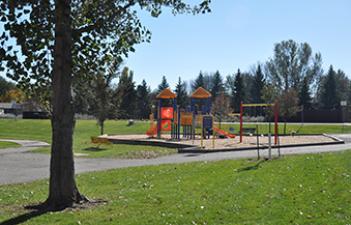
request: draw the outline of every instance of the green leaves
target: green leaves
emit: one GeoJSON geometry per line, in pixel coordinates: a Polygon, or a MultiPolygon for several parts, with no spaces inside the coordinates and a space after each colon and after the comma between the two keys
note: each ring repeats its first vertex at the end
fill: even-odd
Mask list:
{"type": "MultiPolygon", "coordinates": [[[[81,77],[85,79],[89,76],[95,76],[97,71],[108,68],[107,60],[103,57],[109,54],[120,62],[127,57],[129,52],[135,52],[135,45],[144,42],[149,42],[151,38],[151,32],[143,26],[136,12],[136,6],[149,12],[152,16],[156,17],[160,15],[165,7],[170,8],[175,14],[182,13],[202,13],[209,12],[209,6],[210,0],[204,0],[196,6],[191,6],[182,0],[155,0],[147,1],[143,0],[129,1],[110,0],[100,1],[90,1],[72,0],[71,9],[73,40],[72,56],[73,66],[73,77],[81,77]]],[[[55,19],[54,2],[47,0],[41,1],[0,1],[0,20],[5,29],[0,38],[1,49],[0,54],[1,60],[0,65],[12,79],[18,81],[21,86],[33,92],[45,89],[46,85],[50,86],[54,59],[53,48],[55,41],[55,19]]]]}

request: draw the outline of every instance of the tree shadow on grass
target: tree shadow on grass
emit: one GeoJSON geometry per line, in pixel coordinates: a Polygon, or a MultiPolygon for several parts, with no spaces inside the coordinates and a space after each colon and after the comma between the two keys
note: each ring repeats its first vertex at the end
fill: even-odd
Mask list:
{"type": "Polygon", "coordinates": [[[55,212],[62,211],[66,209],[85,209],[107,203],[107,201],[102,199],[92,200],[87,199],[89,198],[84,197],[84,200],[78,203],[75,203],[73,206],[67,207],[64,206],[55,208],[48,206],[46,202],[35,205],[29,205],[24,207],[24,209],[29,210],[31,210],[25,213],[9,219],[0,223],[0,225],[16,225],[24,223],[32,219],[40,216],[50,212],[55,212]]]}
{"type": "Polygon", "coordinates": [[[263,163],[268,161],[269,160],[266,159],[258,161],[255,165],[249,166],[248,166],[241,168],[237,169],[236,172],[241,172],[255,170],[259,169],[260,165],[263,164],[263,163]]]}
{"type": "Polygon", "coordinates": [[[96,151],[94,152],[98,151],[102,151],[106,150],[106,148],[94,147],[87,147],[89,148],[85,148],[82,150],[89,151],[96,151]]]}
{"type": "Polygon", "coordinates": [[[36,217],[40,216],[49,212],[49,210],[42,210],[38,209],[40,210],[33,210],[29,212],[19,215],[13,218],[11,218],[7,220],[0,223],[0,225],[15,225],[24,223],[29,220],[36,217]]]}
{"type": "Polygon", "coordinates": [[[185,157],[196,157],[202,154],[196,153],[188,153],[190,154],[186,154],[185,157]]]}

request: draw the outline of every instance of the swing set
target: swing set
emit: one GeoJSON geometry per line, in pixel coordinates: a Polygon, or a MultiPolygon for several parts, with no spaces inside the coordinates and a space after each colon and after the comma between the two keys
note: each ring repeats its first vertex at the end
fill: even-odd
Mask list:
{"type": "Polygon", "coordinates": [[[259,107],[270,107],[273,109],[274,115],[274,141],[275,145],[277,145],[279,141],[278,138],[278,125],[279,111],[279,107],[278,103],[273,103],[269,104],[265,103],[259,103],[245,104],[242,102],[241,101],[240,108],[240,143],[244,142],[243,141],[243,116],[245,108],[255,108],[257,109],[259,107]]]}

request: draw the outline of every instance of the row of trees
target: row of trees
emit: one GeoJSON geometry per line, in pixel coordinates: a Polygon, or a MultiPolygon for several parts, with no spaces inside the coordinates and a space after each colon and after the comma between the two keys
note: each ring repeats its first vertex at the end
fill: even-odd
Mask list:
{"type": "MultiPolygon", "coordinates": [[[[188,83],[179,78],[173,90],[177,95],[177,103],[184,109],[189,103],[189,94],[199,87],[203,87],[211,92],[215,112],[227,113],[239,111],[241,102],[250,103],[272,103],[278,101],[280,105],[280,116],[286,119],[294,115],[302,109],[335,109],[339,107],[342,100],[351,101],[351,82],[342,70],[334,70],[332,65],[325,74],[322,68],[322,58],[320,53],[312,54],[312,48],[306,43],[298,43],[292,40],[288,40],[276,44],[274,48],[274,55],[265,63],[258,64],[252,67],[250,71],[243,72],[239,69],[233,74],[223,77],[219,71],[208,73],[200,72],[196,78],[188,83]]],[[[133,72],[125,67],[119,76],[119,81],[117,85],[108,84],[105,98],[109,98],[108,102],[100,98],[102,88],[96,88],[97,93],[86,91],[82,97],[76,96],[77,113],[92,114],[99,117],[99,107],[108,113],[103,118],[129,119],[127,118],[147,119],[155,102],[155,96],[164,89],[170,87],[164,75],[157,89],[152,91],[144,79],[138,86],[133,80],[133,72]],[[91,104],[84,104],[81,100],[87,101],[91,104]]]]}
{"type": "MultiPolygon", "coordinates": [[[[253,66],[250,71],[243,72],[239,69],[234,73],[225,77],[218,71],[211,73],[200,72],[196,79],[188,82],[183,81],[180,77],[173,90],[177,95],[177,103],[184,109],[189,103],[189,94],[199,87],[203,87],[211,92],[215,112],[225,114],[239,111],[240,102],[251,103],[271,102],[280,101],[280,115],[286,119],[296,114],[301,109],[335,109],[339,107],[342,100],[351,102],[351,82],[342,70],[335,70],[332,65],[325,74],[322,68],[322,59],[319,53],[312,55],[312,48],[306,43],[299,44],[289,39],[275,45],[273,57],[266,62],[253,66]]],[[[140,84],[136,85],[133,72],[127,68],[119,69],[120,62],[111,60],[108,69],[96,72],[92,79],[84,79],[76,80],[73,85],[74,95],[74,108],[76,113],[92,115],[96,117],[103,133],[103,122],[107,119],[147,119],[155,102],[156,95],[164,89],[170,87],[164,75],[157,89],[152,91],[144,79],[140,84]],[[118,82],[112,82],[118,78],[118,82]]],[[[1,78],[0,83],[2,92],[0,98],[4,100],[18,100],[18,91],[13,84],[1,78]]]]}

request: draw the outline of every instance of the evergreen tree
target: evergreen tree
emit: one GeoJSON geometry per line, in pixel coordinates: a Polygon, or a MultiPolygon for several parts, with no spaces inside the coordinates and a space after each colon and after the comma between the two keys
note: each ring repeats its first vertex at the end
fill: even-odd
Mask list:
{"type": "Polygon", "coordinates": [[[170,87],[169,86],[169,85],[165,76],[163,76],[162,79],[161,83],[158,85],[158,88],[157,93],[159,93],[165,89],[170,87]]]}
{"type": "Polygon", "coordinates": [[[194,91],[198,88],[201,87],[205,88],[205,85],[204,76],[201,71],[200,72],[197,78],[193,82],[191,86],[192,86],[192,91],[194,91]]]}
{"type": "Polygon", "coordinates": [[[188,97],[187,90],[187,86],[185,82],[182,82],[181,78],[179,76],[178,83],[177,82],[176,86],[175,90],[174,90],[177,95],[177,103],[180,107],[181,108],[186,108],[186,107],[188,103],[188,97]]]}
{"type": "Polygon", "coordinates": [[[336,73],[335,79],[336,81],[336,86],[337,96],[340,101],[345,100],[347,100],[349,95],[350,90],[349,88],[350,84],[350,80],[349,79],[346,75],[342,70],[338,69],[338,70],[336,73]]]}
{"type": "Polygon", "coordinates": [[[139,119],[148,119],[151,112],[150,92],[150,87],[148,87],[146,82],[144,79],[141,84],[137,86],[136,93],[136,117],[139,119]]]}
{"type": "Polygon", "coordinates": [[[339,104],[340,99],[338,98],[337,93],[337,89],[336,91],[337,86],[336,81],[336,73],[333,68],[334,67],[330,66],[328,73],[324,79],[324,82],[322,82],[321,99],[321,103],[323,107],[327,109],[331,109],[336,108],[339,104]]]}
{"type": "Polygon", "coordinates": [[[220,71],[216,71],[212,78],[211,91],[210,91],[212,96],[212,100],[215,101],[215,100],[220,94],[220,93],[224,91],[224,86],[222,77],[219,72],[220,71]]]}
{"type": "Polygon", "coordinates": [[[260,103],[263,101],[262,98],[262,91],[265,85],[265,81],[264,76],[261,69],[261,65],[258,65],[255,75],[254,74],[252,85],[250,89],[251,91],[250,90],[251,101],[254,103],[260,103]]]}
{"type": "MultiPolygon", "coordinates": [[[[241,75],[243,83],[243,95],[244,97],[242,101],[246,103],[252,103],[253,101],[253,97],[251,93],[251,92],[253,88],[254,82],[254,77],[251,73],[245,72],[241,72],[241,75]]],[[[235,81],[235,76],[234,79],[235,81]]]]}
{"type": "Polygon", "coordinates": [[[244,99],[244,90],[243,79],[239,68],[238,71],[235,77],[233,86],[232,101],[232,106],[234,110],[234,111],[238,112],[240,109],[240,105],[241,103],[244,99]]]}
{"type": "Polygon", "coordinates": [[[301,107],[302,105],[304,109],[310,109],[311,107],[311,102],[312,100],[309,88],[308,82],[306,78],[303,79],[302,85],[300,89],[298,99],[299,97],[299,104],[301,107]]]}
{"type": "Polygon", "coordinates": [[[118,115],[117,117],[120,119],[129,119],[134,117],[136,102],[136,97],[135,84],[133,81],[133,73],[131,70],[129,73],[129,70],[126,66],[123,70],[117,87],[116,94],[117,103],[118,115]]]}

